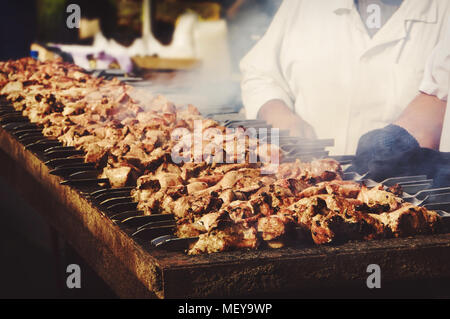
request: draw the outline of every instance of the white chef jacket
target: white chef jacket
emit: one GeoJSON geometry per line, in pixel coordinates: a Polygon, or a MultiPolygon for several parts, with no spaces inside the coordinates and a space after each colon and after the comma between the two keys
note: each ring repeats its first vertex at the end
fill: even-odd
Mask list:
{"type": "MultiPolygon", "coordinates": [[[[442,135],[441,138],[440,151],[443,152],[450,152],[450,100],[447,100],[447,104],[444,122],[442,135]]],[[[449,88],[449,93],[447,94],[450,94],[450,90],[449,88]]]]}
{"type": "Polygon", "coordinates": [[[405,0],[387,23],[371,38],[352,0],[284,0],[270,27],[264,36],[241,62],[242,80],[242,96],[248,118],[255,118],[261,106],[271,99],[281,99],[305,120],[313,126],[319,138],[335,138],[335,147],[331,149],[331,154],[354,154],[360,137],[367,132],[387,125],[395,120],[418,93],[427,58],[443,36],[450,10],[450,0],[405,0]]]}
{"type": "Polygon", "coordinates": [[[440,151],[446,152],[450,152],[450,102],[448,99],[450,88],[450,22],[447,27],[445,35],[443,39],[436,47],[429,58],[426,66],[423,80],[420,86],[420,91],[430,95],[433,95],[442,100],[447,101],[447,106],[444,120],[444,124],[441,139],[440,151]]]}

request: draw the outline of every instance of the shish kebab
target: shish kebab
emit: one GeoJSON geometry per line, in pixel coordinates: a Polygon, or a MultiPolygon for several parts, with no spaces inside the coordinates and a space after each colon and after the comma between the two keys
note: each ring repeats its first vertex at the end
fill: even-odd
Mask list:
{"type": "Polygon", "coordinates": [[[277,248],[284,247],[292,238],[317,244],[341,243],[350,240],[368,240],[433,233],[439,223],[439,215],[435,212],[403,202],[399,188],[387,188],[381,185],[371,189],[357,183],[342,180],[342,169],[336,160],[322,159],[307,163],[299,162],[278,164],[275,168],[265,165],[275,156],[282,156],[282,152],[255,139],[246,137],[244,145],[237,143],[239,133],[230,132],[215,121],[202,117],[194,106],[178,108],[162,96],[153,96],[118,81],[92,77],[77,66],[60,61],[40,62],[29,58],[14,61],[0,62],[0,93],[19,112],[41,127],[45,136],[60,140],[64,145],[85,151],[84,162],[95,164],[109,180],[112,187],[137,185],[131,194],[144,214],[173,214],[176,219],[178,237],[199,237],[189,250],[189,254],[211,253],[235,249],[255,249],[266,246],[277,248]],[[205,154],[204,146],[216,142],[215,137],[200,134],[201,144],[200,158],[190,148],[188,142],[196,138],[194,125],[201,122],[202,132],[212,128],[228,137],[214,144],[214,153],[205,154]],[[186,143],[183,155],[189,160],[175,164],[171,155],[180,140],[174,140],[173,134],[177,129],[192,133],[182,138],[186,143]],[[260,161],[255,162],[247,160],[254,153],[260,161]],[[217,157],[230,160],[225,163],[215,161],[217,157]],[[232,162],[244,154],[244,161],[232,162]],[[265,153],[262,149],[273,150],[265,153]]]}

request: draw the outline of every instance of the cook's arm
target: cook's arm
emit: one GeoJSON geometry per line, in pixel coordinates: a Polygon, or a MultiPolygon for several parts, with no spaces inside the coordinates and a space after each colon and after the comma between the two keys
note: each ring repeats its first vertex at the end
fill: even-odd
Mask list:
{"type": "Polygon", "coordinates": [[[289,87],[285,80],[280,67],[280,54],[287,22],[295,9],[297,0],[287,0],[282,3],[271,24],[265,34],[241,61],[240,66],[242,74],[242,97],[248,118],[255,119],[261,107],[268,101],[277,99],[283,101],[288,107],[293,108],[293,102],[289,87]]]}
{"type": "Polygon", "coordinates": [[[439,150],[442,131],[447,102],[438,98],[435,96],[421,93],[414,99],[402,114],[398,120],[393,123],[407,130],[418,142],[421,147],[428,148],[435,150],[439,150]]]}
{"type": "MultiPolygon", "coordinates": [[[[298,13],[302,0],[284,0],[265,35],[263,37],[242,60],[240,64],[242,75],[242,97],[247,116],[248,118],[253,119],[258,118],[263,119],[275,127],[291,130],[291,134],[304,137],[312,137],[312,129],[307,129],[308,125],[294,112],[294,98],[281,69],[282,46],[285,41],[293,40],[284,38],[287,29],[297,13],[298,13]]],[[[297,45],[297,43],[291,43],[287,45],[297,45]]]]}
{"type": "Polygon", "coordinates": [[[413,100],[400,117],[394,124],[404,128],[417,139],[421,147],[430,148],[435,150],[439,150],[446,109],[449,88],[450,74],[450,18],[448,24],[445,30],[447,31],[442,40],[433,51],[428,61],[425,69],[424,78],[421,84],[420,89],[421,93],[413,100]]]}

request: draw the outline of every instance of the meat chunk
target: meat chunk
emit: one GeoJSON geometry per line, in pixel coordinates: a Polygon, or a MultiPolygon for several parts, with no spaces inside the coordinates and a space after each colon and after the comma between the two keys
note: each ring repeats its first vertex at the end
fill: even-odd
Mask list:
{"type": "Polygon", "coordinates": [[[206,189],[208,188],[208,184],[204,182],[194,182],[187,185],[188,194],[192,194],[206,189]]]}
{"type": "Polygon", "coordinates": [[[435,232],[439,224],[439,216],[435,211],[430,211],[423,207],[417,207],[410,204],[405,204],[400,208],[391,212],[379,214],[370,214],[371,217],[381,223],[391,232],[394,237],[403,237],[418,234],[430,234],[435,232]]]}
{"type": "Polygon", "coordinates": [[[361,186],[357,183],[349,181],[342,181],[338,180],[338,181],[325,182],[319,183],[317,185],[307,188],[300,193],[298,197],[309,197],[322,194],[329,194],[341,196],[347,198],[357,198],[361,190],[361,186]]]}
{"type": "Polygon", "coordinates": [[[290,178],[299,179],[316,183],[323,181],[329,181],[342,178],[342,169],[339,163],[332,159],[319,159],[321,160],[316,160],[309,163],[303,163],[298,160],[293,163],[282,163],[276,173],[277,178],[280,179],[290,178]]]}
{"type": "Polygon", "coordinates": [[[104,159],[107,154],[107,150],[99,145],[100,144],[90,144],[86,149],[85,161],[88,163],[94,163],[98,164],[99,163],[104,159]]]}
{"type": "Polygon", "coordinates": [[[292,219],[286,216],[281,214],[273,215],[265,217],[259,218],[257,225],[257,229],[262,235],[262,239],[265,241],[271,241],[277,239],[277,240],[282,239],[288,235],[293,229],[294,224],[292,219]]]}
{"type": "Polygon", "coordinates": [[[13,82],[9,82],[0,90],[0,94],[5,95],[11,94],[12,93],[19,92],[23,91],[23,85],[21,82],[17,81],[11,81],[13,82]]]}
{"type": "Polygon", "coordinates": [[[202,216],[211,212],[218,212],[222,206],[223,202],[216,194],[212,194],[205,196],[200,196],[192,195],[184,196],[178,199],[174,204],[173,208],[173,212],[177,218],[184,218],[191,215],[198,216],[202,216]]]}
{"type": "Polygon", "coordinates": [[[392,193],[384,190],[383,186],[380,185],[369,190],[367,187],[363,186],[357,198],[359,200],[368,206],[372,211],[387,212],[393,211],[399,208],[403,202],[403,200],[392,193]]]}
{"type": "Polygon", "coordinates": [[[199,236],[199,239],[192,248],[188,252],[189,255],[196,255],[206,253],[214,253],[237,249],[255,249],[259,246],[259,241],[257,237],[257,230],[253,227],[245,227],[241,224],[236,224],[232,223],[228,225],[199,236]]]}
{"type": "Polygon", "coordinates": [[[342,243],[351,240],[369,240],[385,236],[385,228],[382,223],[366,214],[357,211],[347,210],[343,215],[333,211],[325,216],[321,215],[317,215],[313,217],[311,225],[311,230],[313,241],[318,244],[342,243]]]}
{"type": "Polygon", "coordinates": [[[123,166],[122,167],[114,168],[106,167],[103,172],[105,176],[109,179],[111,187],[116,188],[125,187],[131,179],[131,171],[132,171],[131,167],[123,166]]]}

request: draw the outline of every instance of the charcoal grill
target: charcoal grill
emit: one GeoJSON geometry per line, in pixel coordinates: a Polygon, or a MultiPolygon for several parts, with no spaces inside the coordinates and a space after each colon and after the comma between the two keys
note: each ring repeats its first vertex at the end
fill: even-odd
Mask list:
{"type": "MultiPolygon", "coordinates": [[[[383,280],[450,277],[450,271],[450,188],[432,189],[432,181],[425,176],[406,176],[391,178],[383,182],[388,186],[399,184],[404,188],[404,200],[438,211],[443,218],[440,234],[410,238],[390,239],[367,242],[352,242],[332,247],[314,247],[299,243],[278,250],[238,251],[200,256],[187,256],[184,251],[196,238],[179,239],[174,236],[175,222],[172,215],[144,216],[130,196],[131,187],[111,189],[107,179],[97,179],[99,172],[93,164],[84,163],[82,152],[45,137],[40,127],[32,123],[4,101],[0,108],[0,148],[1,172],[15,187],[37,206],[52,225],[63,234],[67,239],[116,292],[120,297],[154,297],[161,298],[263,296],[293,295],[311,288],[335,286],[350,282],[365,282],[367,264],[379,264],[383,270],[383,280]]],[[[308,160],[329,156],[326,147],[333,145],[333,140],[319,140],[311,141],[288,138],[286,132],[280,132],[280,146],[287,156],[288,161],[296,159],[308,160]]],[[[230,128],[255,126],[270,128],[266,123],[245,120],[237,113],[207,115],[230,128]]],[[[353,172],[345,173],[345,179],[361,182],[373,187],[377,183],[353,172]]],[[[344,165],[352,162],[352,156],[334,157],[344,165]]]]}

